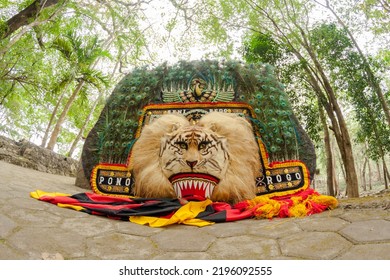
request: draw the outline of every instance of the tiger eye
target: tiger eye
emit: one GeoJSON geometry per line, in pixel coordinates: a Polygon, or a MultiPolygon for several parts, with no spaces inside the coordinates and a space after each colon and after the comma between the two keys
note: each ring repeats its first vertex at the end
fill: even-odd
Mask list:
{"type": "Polygon", "coordinates": [[[210,142],[208,141],[203,141],[205,142],[200,142],[198,146],[198,150],[201,150],[206,148],[209,143],[210,145],[210,142]]]}
{"type": "Polygon", "coordinates": [[[178,143],[180,148],[183,149],[187,149],[187,144],[185,143],[178,143]]]}

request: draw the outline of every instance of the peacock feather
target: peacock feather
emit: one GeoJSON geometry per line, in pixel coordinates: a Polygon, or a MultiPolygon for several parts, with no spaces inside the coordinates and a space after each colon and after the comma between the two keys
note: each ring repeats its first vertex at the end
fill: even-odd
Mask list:
{"type": "Polygon", "coordinates": [[[143,107],[152,103],[220,102],[245,102],[252,106],[255,113],[255,118],[250,119],[253,127],[259,133],[261,142],[265,145],[271,161],[281,161],[289,159],[299,159],[305,162],[309,169],[315,168],[315,157],[311,142],[295,118],[286,93],[283,86],[277,79],[274,73],[273,67],[267,64],[244,64],[238,61],[228,61],[204,60],[200,61],[181,61],[174,65],[163,64],[153,69],[145,67],[135,69],[121,80],[115,88],[107,101],[99,119],[89,135],[84,146],[82,158],[85,173],[88,177],[94,165],[100,162],[125,164],[134,142],[139,120],[143,107]]]}

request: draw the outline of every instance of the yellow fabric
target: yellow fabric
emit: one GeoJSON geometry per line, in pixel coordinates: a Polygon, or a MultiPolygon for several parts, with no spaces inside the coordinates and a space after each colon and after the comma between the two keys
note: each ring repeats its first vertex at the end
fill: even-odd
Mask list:
{"type": "MultiPolygon", "coordinates": [[[[71,196],[70,194],[55,192],[46,192],[41,190],[37,190],[33,192],[30,192],[30,196],[35,199],[39,199],[44,196],[54,197],[61,196],[71,196]]],[[[84,209],[84,207],[74,205],[58,203],[56,204],[58,207],[74,209],[75,210],[80,211],[84,209]]]]}
{"type": "Polygon", "coordinates": [[[38,199],[44,196],[56,197],[57,196],[70,196],[70,194],[55,192],[46,192],[41,190],[37,190],[33,192],[30,192],[30,196],[35,199],[38,199]]]}
{"type": "Polygon", "coordinates": [[[57,206],[64,208],[68,208],[73,209],[79,211],[84,210],[85,208],[81,206],[78,206],[69,204],[57,203],[57,206]]]}
{"type": "Polygon", "coordinates": [[[161,227],[173,224],[182,224],[198,226],[200,227],[209,225],[214,223],[194,218],[199,214],[204,211],[206,207],[212,203],[212,200],[206,199],[208,200],[196,202],[194,201],[189,202],[176,211],[175,214],[168,219],[166,218],[162,218],[146,216],[132,216],[129,220],[134,223],[145,225],[149,225],[151,227],[161,227]]]}
{"type": "Polygon", "coordinates": [[[308,197],[304,202],[303,199],[300,197],[292,197],[291,199],[293,202],[293,206],[290,207],[289,212],[289,216],[292,217],[302,217],[307,216],[308,211],[307,206],[307,201],[310,200],[310,196],[308,196],[308,197]]]}
{"type": "MultiPolygon", "coordinates": [[[[291,198],[292,204],[288,210],[288,217],[302,217],[307,216],[311,209],[310,201],[322,205],[326,205],[329,209],[333,209],[337,207],[338,203],[337,199],[331,196],[323,195],[315,193],[308,196],[305,200],[299,196],[294,197],[293,195],[291,198]]],[[[252,209],[255,217],[258,218],[266,218],[270,219],[278,216],[281,208],[286,202],[274,200],[266,196],[258,196],[253,199],[247,201],[248,205],[246,210],[252,209]]]]}
{"type": "MultiPolygon", "coordinates": [[[[307,196],[305,200],[300,195],[289,197],[290,202],[281,200],[275,200],[266,196],[258,196],[253,199],[245,201],[246,205],[246,210],[252,210],[254,217],[271,219],[274,217],[278,217],[283,206],[283,216],[294,217],[302,217],[306,216],[312,211],[316,204],[325,206],[329,209],[333,209],[337,207],[338,203],[337,199],[331,196],[323,195],[316,193],[314,193],[307,196]],[[284,208],[288,205],[288,209],[284,208]]],[[[144,225],[148,225],[151,227],[162,227],[174,224],[182,224],[202,227],[215,223],[199,219],[196,219],[197,215],[205,210],[207,206],[213,203],[210,199],[203,201],[190,201],[177,210],[170,218],[163,218],[147,216],[132,216],[129,218],[130,222],[144,225]]],[[[39,199],[43,197],[70,196],[70,194],[54,192],[45,192],[41,190],[37,190],[30,193],[31,198],[39,199]]],[[[69,208],[79,211],[86,209],[83,207],[70,204],[58,203],[57,206],[65,208],[69,208]]]]}
{"type": "Polygon", "coordinates": [[[316,203],[321,204],[328,205],[329,209],[335,209],[338,205],[338,201],[335,197],[326,195],[318,195],[320,196],[315,196],[311,197],[311,200],[316,203]]]}
{"type": "Polygon", "coordinates": [[[254,207],[254,215],[258,218],[267,218],[269,219],[274,217],[277,216],[280,210],[281,205],[278,201],[270,199],[270,198],[262,196],[258,196],[253,199],[247,201],[249,205],[248,205],[247,209],[253,209],[254,207]]]}

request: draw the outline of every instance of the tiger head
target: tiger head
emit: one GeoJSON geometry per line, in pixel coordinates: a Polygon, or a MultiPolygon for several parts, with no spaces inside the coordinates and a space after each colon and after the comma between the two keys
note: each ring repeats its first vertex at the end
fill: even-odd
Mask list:
{"type": "Polygon", "coordinates": [[[255,179],[261,170],[258,147],[250,124],[244,118],[224,113],[213,112],[203,116],[196,125],[191,125],[184,116],[176,115],[164,115],[144,128],[132,151],[131,160],[131,166],[135,180],[135,195],[148,198],[155,197],[176,197],[188,199],[210,198],[214,201],[238,202],[244,199],[252,199],[256,194],[255,179]]]}
{"type": "Polygon", "coordinates": [[[199,195],[205,197],[210,197],[216,184],[225,176],[228,165],[229,157],[227,150],[226,138],[218,135],[209,129],[195,125],[191,126],[190,125],[179,128],[171,133],[166,134],[161,140],[160,153],[160,164],[165,175],[172,183],[176,193],[179,197],[183,197],[199,195]]]}

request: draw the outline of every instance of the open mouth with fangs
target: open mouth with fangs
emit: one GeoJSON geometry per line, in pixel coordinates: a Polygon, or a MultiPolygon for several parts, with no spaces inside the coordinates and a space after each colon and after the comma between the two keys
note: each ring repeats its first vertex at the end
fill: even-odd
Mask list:
{"type": "Polygon", "coordinates": [[[213,176],[208,174],[198,173],[181,173],[172,175],[169,179],[173,186],[178,198],[183,198],[187,200],[205,200],[206,198],[210,198],[214,190],[215,186],[219,183],[219,179],[213,176]]]}

